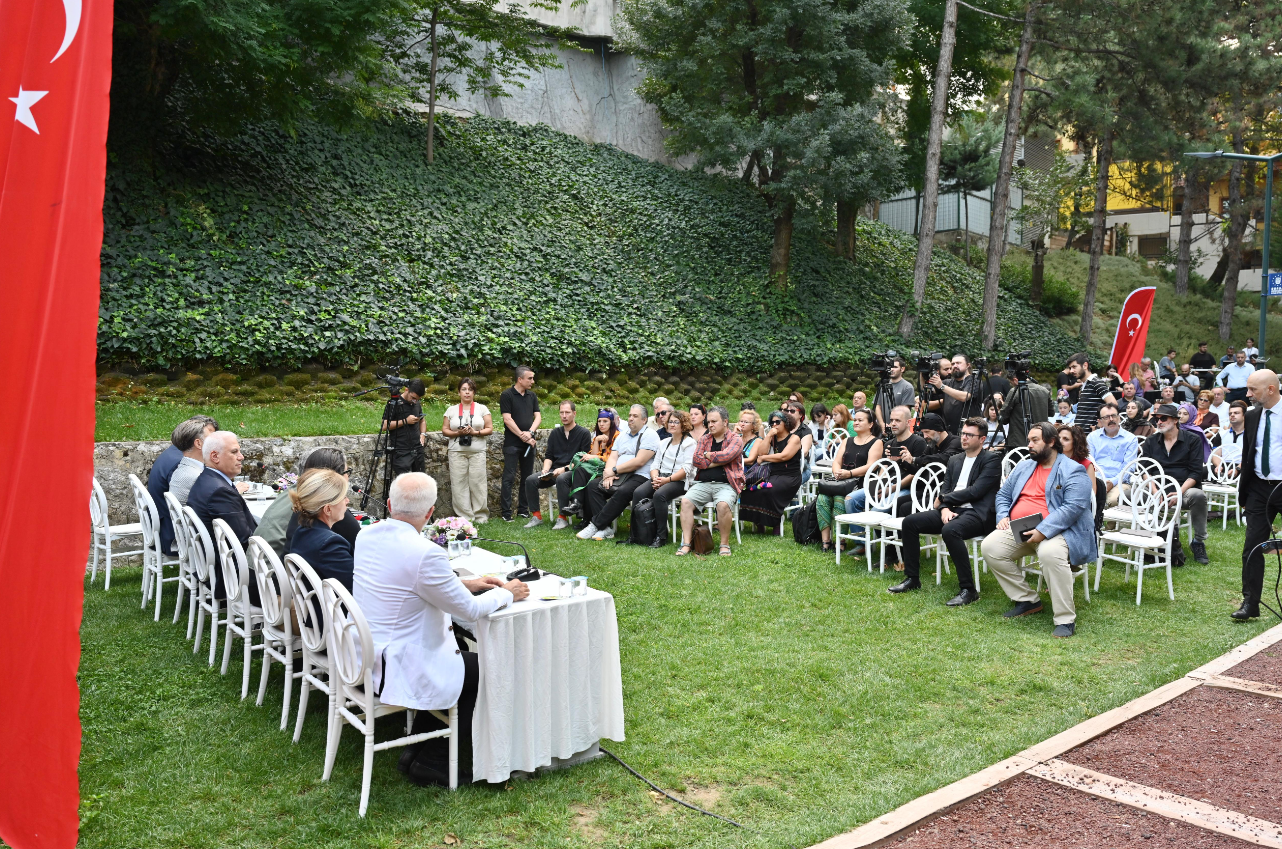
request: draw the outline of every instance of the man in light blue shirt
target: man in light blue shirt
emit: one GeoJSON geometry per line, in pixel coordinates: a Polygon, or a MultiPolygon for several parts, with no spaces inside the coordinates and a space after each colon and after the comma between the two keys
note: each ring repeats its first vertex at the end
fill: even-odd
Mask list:
{"type": "Polygon", "coordinates": [[[1246,356],[1244,352],[1240,351],[1235,353],[1235,361],[1223,367],[1217,378],[1217,382],[1228,390],[1227,399],[1229,403],[1239,400],[1247,400],[1247,380],[1256,370],[1254,365],[1246,362],[1246,356]]]}
{"type": "Polygon", "coordinates": [[[1121,428],[1121,420],[1117,406],[1106,403],[1101,409],[1099,420],[1101,426],[1088,435],[1087,440],[1092,459],[1097,469],[1097,479],[1104,482],[1107,491],[1106,507],[1116,506],[1120,497],[1123,471],[1139,456],[1139,441],[1134,434],[1121,428]]]}
{"type": "Polygon", "coordinates": [[[588,523],[578,534],[579,538],[601,540],[613,537],[614,533],[611,526],[624,509],[630,506],[633,492],[637,487],[649,481],[649,472],[660,447],[660,441],[656,433],[647,426],[648,411],[643,404],[633,404],[628,417],[628,431],[619,434],[606,461],[602,476],[587,485],[587,501],[590,519],[588,523]]]}

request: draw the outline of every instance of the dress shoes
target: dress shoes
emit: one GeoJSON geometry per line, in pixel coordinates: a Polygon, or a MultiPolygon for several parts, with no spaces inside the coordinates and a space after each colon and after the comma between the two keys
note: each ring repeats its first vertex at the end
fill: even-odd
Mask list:
{"type": "Polygon", "coordinates": [[[1231,613],[1231,618],[1237,621],[1247,621],[1250,619],[1259,617],[1259,604],[1249,599],[1244,599],[1239,609],[1231,613]]]}
{"type": "Polygon", "coordinates": [[[667,545],[667,541],[666,537],[656,536],[649,545],[650,548],[655,549],[661,549],[667,545]]]}
{"type": "Polygon", "coordinates": [[[955,596],[946,602],[946,606],[955,607],[964,606],[979,600],[979,593],[974,590],[968,589],[963,589],[955,596]]]}
{"type": "Polygon", "coordinates": [[[1003,614],[1003,618],[1016,618],[1039,613],[1043,611],[1043,602],[1039,599],[1034,601],[1026,601],[1020,602],[1003,614]]]}
{"type": "Polygon", "coordinates": [[[887,588],[887,591],[893,594],[900,594],[919,589],[921,586],[920,580],[915,578],[905,578],[903,581],[887,588]]]}

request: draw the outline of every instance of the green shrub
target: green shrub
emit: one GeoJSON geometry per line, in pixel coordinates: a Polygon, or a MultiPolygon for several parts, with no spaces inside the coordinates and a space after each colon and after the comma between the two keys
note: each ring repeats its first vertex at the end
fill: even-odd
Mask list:
{"type": "MultiPolygon", "coordinates": [[[[1083,299],[1082,293],[1068,281],[1049,273],[1043,272],[1043,290],[1040,304],[1034,306],[1046,316],[1056,317],[1080,311],[1083,299]]],[[[1000,282],[1001,289],[1025,301],[1029,300],[1031,289],[1031,264],[1020,262],[1008,262],[1003,264],[1000,282]]]]}

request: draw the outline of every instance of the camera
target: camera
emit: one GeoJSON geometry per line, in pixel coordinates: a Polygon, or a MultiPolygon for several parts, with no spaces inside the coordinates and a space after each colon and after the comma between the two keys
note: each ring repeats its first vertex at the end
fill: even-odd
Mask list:
{"type": "Polygon", "coordinates": [[[935,352],[923,355],[919,352],[913,352],[916,359],[916,369],[926,380],[940,372],[939,364],[944,355],[940,352],[935,352]]]}
{"type": "Polygon", "coordinates": [[[1027,351],[1013,352],[1009,353],[1004,363],[1004,369],[1015,374],[1018,381],[1025,382],[1029,379],[1029,373],[1031,369],[1031,362],[1032,350],[1026,350],[1027,351]]]}
{"type": "Polygon", "coordinates": [[[878,373],[880,379],[885,380],[889,380],[890,376],[889,371],[894,360],[898,358],[897,352],[891,349],[884,352],[875,353],[870,356],[869,363],[870,370],[878,373]]]}

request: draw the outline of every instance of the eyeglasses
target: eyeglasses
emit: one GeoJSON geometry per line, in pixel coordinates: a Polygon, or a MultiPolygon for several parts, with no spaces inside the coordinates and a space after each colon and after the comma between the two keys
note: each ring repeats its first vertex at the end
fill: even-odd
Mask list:
{"type": "Polygon", "coordinates": [[[350,475],[350,469],[346,468],[341,472],[341,474],[346,475],[350,475]]]}
{"type": "Polygon", "coordinates": [[[977,433],[963,431],[959,434],[961,438],[980,438],[981,435],[977,433]]]}
{"type": "Polygon", "coordinates": [[[1106,421],[1113,420],[1118,418],[1118,414],[1107,414],[1099,417],[1101,421],[1106,421]]]}

